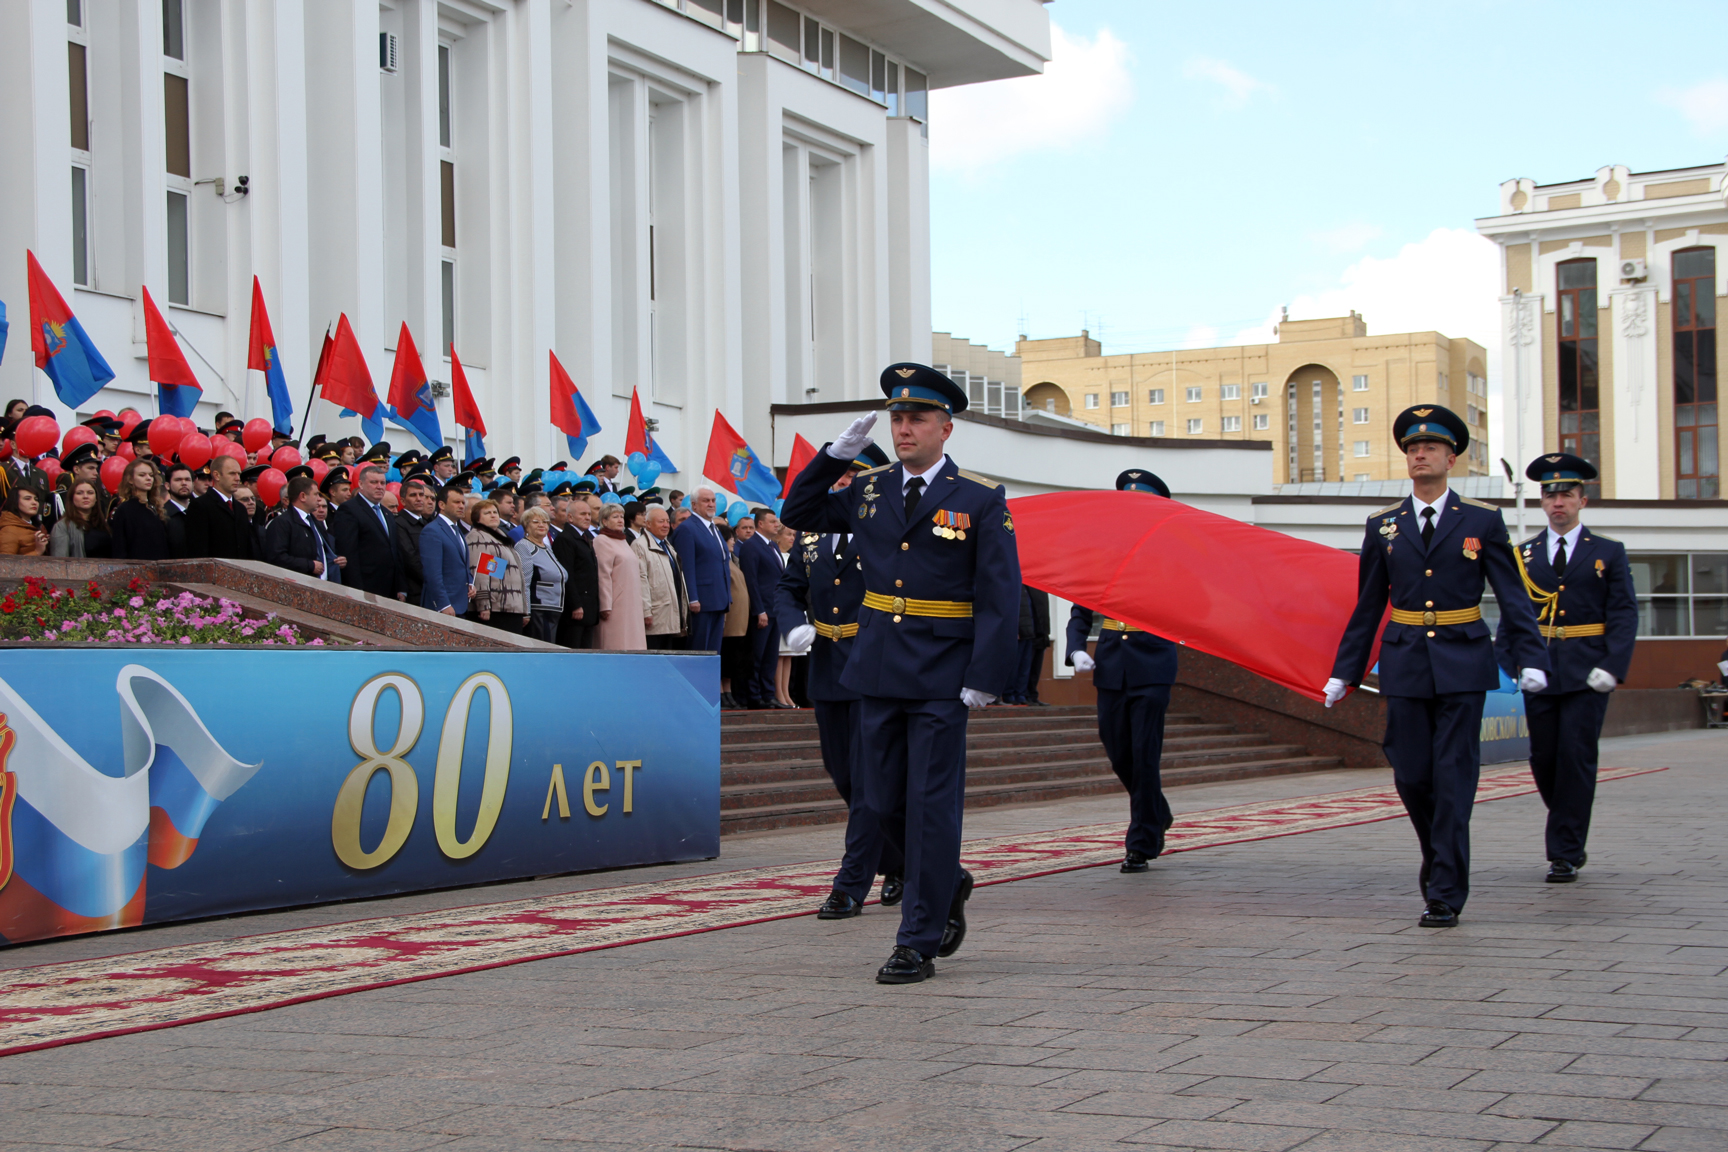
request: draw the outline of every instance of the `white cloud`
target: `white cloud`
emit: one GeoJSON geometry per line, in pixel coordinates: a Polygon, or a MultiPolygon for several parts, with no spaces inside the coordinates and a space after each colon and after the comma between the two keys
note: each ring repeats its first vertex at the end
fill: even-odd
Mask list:
{"type": "Polygon", "coordinates": [[[1353,222],[1336,228],[1309,232],[1309,239],[1324,249],[1335,254],[1346,254],[1358,252],[1384,233],[1380,226],[1364,222],[1353,222]]]}
{"type": "Polygon", "coordinates": [[[1685,88],[1664,87],[1656,93],[1657,101],[1676,109],[1689,121],[1695,132],[1702,136],[1713,136],[1728,131],[1728,79],[1717,78],[1703,81],[1685,88]]]}
{"type": "Polygon", "coordinates": [[[1202,80],[1220,85],[1224,90],[1222,101],[1225,106],[1234,108],[1243,106],[1258,92],[1273,94],[1276,90],[1272,85],[1253,77],[1222,60],[1206,57],[1197,57],[1188,61],[1183,70],[1184,77],[1191,80],[1202,80]]]}
{"type": "Polygon", "coordinates": [[[931,161],[936,168],[970,171],[1028,152],[1065,147],[1102,134],[1133,101],[1131,57],[1126,44],[1105,28],[1089,39],[1068,34],[1060,26],[1052,25],[1052,58],[1041,75],[937,90],[931,93],[931,161]]]}

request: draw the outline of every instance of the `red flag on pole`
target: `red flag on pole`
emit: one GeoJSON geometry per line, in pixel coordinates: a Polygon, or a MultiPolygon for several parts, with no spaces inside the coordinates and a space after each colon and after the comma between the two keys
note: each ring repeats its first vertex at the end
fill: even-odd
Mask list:
{"type": "Polygon", "coordinates": [[[201,391],[201,387],[167,323],[154,303],[147,287],[142,287],[148,362],[148,378],[155,383],[174,386],[187,386],[201,391]]]}
{"type": "Polygon", "coordinates": [[[340,317],[328,357],[322,357],[324,378],[321,382],[321,394],[323,398],[371,420],[379,403],[366,361],[344,312],[340,317]]]}
{"type": "Polygon", "coordinates": [[[479,409],[473,398],[463,367],[452,345],[450,349],[452,365],[452,396],[455,420],[458,425],[480,436],[486,435],[486,428],[479,409]]]}
{"type": "Polygon", "coordinates": [[[782,498],[789,495],[792,484],[807,465],[815,458],[817,451],[801,434],[795,434],[794,441],[782,491],[782,498]]]}
{"type": "Polygon", "coordinates": [[[646,431],[646,426],[638,396],[637,390],[633,388],[625,445],[625,456],[639,452],[646,456],[651,452],[646,431]]]}

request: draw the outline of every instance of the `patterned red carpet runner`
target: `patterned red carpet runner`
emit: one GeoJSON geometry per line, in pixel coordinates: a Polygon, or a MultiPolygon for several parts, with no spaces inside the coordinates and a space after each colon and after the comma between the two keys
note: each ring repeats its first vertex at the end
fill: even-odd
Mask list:
{"type": "MultiPolygon", "coordinates": [[[[373,919],[0,972],[0,1055],[183,1024],[380,987],[587,951],[810,914],[828,894],[836,863],[820,862],[755,869],[373,919]]],[[[1180,852],[1386,820],[1404,815],[1394,789],[1384,786],[1184,814],[1169,834],[1166,852],[1180,852]]],[[[982,886],[1120,861],[1123,826],[1113,823],[965,842],[962,858],[982,886]]],[[[1483,774],[1477,803],[1534,792],[1528,770],[1521,767],[1483,774]]],[[[1603,768],[1598,779],[1608,781],[1662,769],[1603,768]]]]}

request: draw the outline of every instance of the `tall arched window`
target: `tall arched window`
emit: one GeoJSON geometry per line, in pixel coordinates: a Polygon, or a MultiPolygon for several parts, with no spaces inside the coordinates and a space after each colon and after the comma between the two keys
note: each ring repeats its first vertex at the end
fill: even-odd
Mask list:
{"type": "MultiPolygon", "coordinates": [[[[1590,258],[1561,262],[1557,268],[1558,292],[1559,450],[1580,456],[1600,467],[1599,362],[1597,320],[1596,260],[1590,258]]],[[[1599,485],[1586,486],[1590,497],[1599,495],[1599,485]]]]}
{"type": "Polygon", "coordinates": [[[1674,396],[1677,494],[1679,498],[1717,498],[1720,494],[1717,436],[1718,432],[1715,326],[1715,264],[1713,248],[1703,247],[1677,251],[1673,258],[1674,396]]]}

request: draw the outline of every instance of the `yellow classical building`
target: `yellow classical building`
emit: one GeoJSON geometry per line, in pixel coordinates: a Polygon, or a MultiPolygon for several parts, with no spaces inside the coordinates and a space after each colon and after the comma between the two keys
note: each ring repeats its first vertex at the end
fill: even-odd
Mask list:
{"type": "Polygon", "coordinates": [[[1077,337],[1018,341],[1025,408],[1078,419],[1120,436],[1266,440],[1274,443],[1276,483],[1405,479],[1404,459],[1391,438],[1391,418],[1414,403],[1439,402],[1466,418],[1473,442],[1457,474],[1489,473],[1486,354],[1476,342],[1429,331],[1370,337],[1364,319],[1354,312],[1344,317],[1281,322],[1275,343],[1104,356],[1085,330],[1077,337]]]}

